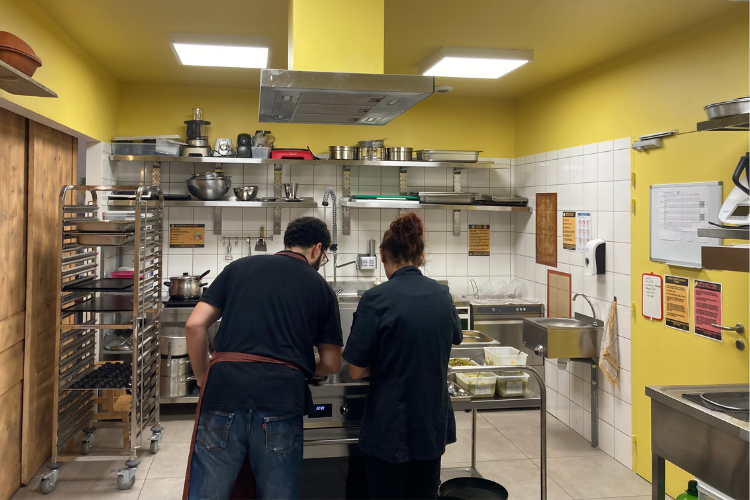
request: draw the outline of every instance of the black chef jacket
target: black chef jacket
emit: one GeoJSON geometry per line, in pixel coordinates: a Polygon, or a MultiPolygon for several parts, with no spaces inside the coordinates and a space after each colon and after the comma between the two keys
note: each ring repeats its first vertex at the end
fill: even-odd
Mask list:
{"type": "Polygon", "coordinates": [[[363,453],[391,463],[401,463],[412,460],[433,460],[443,455],[446,445],[456,441],[455,420],[446,384],[451,345],[462,342],[462,326],[448,288],[425,276],[415,266],[406,266],[393,273],[389,281],[366,292],[361,299],[354,317],[353,326],[343,356],[346,361],[356,366],[370,368],[371,376],[358,447],[363,453]]]}
{"type": "Polygon", "coordinates": [[[221,324],[214,341],[216,351],[255,354],[291,363],[301,368],[302,372],[286,366],[266,363],[219,363],[213,366],[203,397],[203,409],[233,411],[248,409],[287,411],[299,414],[305,414],[306,377],[311,377],[315,371],[314,344],[343,345],[337,300],[333,291],[321,275],[306,262],[286,255],[266,255],[241,258],[226,267],[200,299],[222,310],[221,324]]]}

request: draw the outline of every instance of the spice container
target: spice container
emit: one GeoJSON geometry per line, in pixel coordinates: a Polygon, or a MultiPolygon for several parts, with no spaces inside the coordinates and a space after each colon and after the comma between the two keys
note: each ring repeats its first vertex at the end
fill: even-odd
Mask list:
{"type": "Polygon", "coordinates": [[[502,374],[496,376],[496,394],[501,397],[525,397],[528,384],[529,374],[521,372],[499,372],[502,374]]]}
{"type": "Polygon", "coordinates": [[[527,354],[522,352],[518,349],[511,347],[484,347],[485,359],[485,365],[492,366],[526,365],[527,358],[527,354]]]}
{"type": "Polygon", "coordinates": [[[456,373],[456,380],[458,385],[468,391],[473,397],[480,398],[491,398],[495,394],[496,376],[494,373],[481,372],[479,373],[456,373]]]}

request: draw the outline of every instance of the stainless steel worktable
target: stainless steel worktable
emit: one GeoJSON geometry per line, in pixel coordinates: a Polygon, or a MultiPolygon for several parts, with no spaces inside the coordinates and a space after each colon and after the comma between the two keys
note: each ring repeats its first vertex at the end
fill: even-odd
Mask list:
{"type": "Polygon", "coordinates": [[[665,496],[665,459],[735,499],[750,499],[749,482],[749,462],[748,458],[750,429],[750,423],[720,412],[714,411],[683,397],[684,394],[706,393],[749,390],[747,385],[715,385],[711,386],[662,386],[646,387],[646,395],[651,398],[652,495],[652,500],[663,500],[665,496]]]}

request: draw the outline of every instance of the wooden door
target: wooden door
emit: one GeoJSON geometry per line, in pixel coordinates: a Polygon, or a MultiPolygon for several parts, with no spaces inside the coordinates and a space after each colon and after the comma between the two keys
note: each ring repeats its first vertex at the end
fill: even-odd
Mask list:
{"type": "Polygon", "coordinates": [[[51,453],[53,408],[53,388],[56,324],[56,310],[60,289],[60,276],[59,259],[61,230],[58,212],[59,193],[63,185],[74,184],[77,165],[77,140],[71,136],[35,122],[29,122],[28,145],[28,180],[27,231],[28,245],[26,273],[27,277],[23,406],[23,446],[21,480],[27,484],[51,453]]]}
{"type": "Polygon", "coordinates": [[[10,498],[21,483],[21,439],[24,338],[26,292],[26,161],[27,119],[0,108],[0,182],[3,192],[0,208],[0,499],[10,498]]]}

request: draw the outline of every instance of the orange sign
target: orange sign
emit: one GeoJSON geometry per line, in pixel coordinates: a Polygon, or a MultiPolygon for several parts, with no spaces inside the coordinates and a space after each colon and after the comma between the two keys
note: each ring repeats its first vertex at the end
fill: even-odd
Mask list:
{"type": "Polygon", "coordinates": [[[469,225],[468,246],[469,252],[469,256],[490,256],[490,225],[469,225]]]}
{"type": "Polygon", "coordinates": [[[169,244],[170,248],[203,248],[205,243],[205,224],[170,224],[169,239],[169,244]]]}

